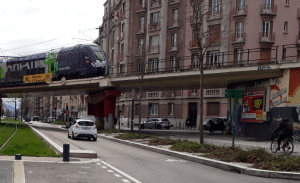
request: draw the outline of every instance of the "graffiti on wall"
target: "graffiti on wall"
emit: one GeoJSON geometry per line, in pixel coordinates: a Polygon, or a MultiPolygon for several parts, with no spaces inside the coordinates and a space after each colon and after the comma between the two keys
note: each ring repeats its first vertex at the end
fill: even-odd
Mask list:
{"type": "Polygon", "coordinates": [[[289,98],[289,94],[288,96],[289,91],[290,73],[290,71],[288,70],[284,70],[283,77],[277,79],[280,81],[275,84],[277,85],[273,85],[271,86],[270,97],[270,105],[269,103],[270,108],[275,107],[283,107],[290,103],[289,98]]]}

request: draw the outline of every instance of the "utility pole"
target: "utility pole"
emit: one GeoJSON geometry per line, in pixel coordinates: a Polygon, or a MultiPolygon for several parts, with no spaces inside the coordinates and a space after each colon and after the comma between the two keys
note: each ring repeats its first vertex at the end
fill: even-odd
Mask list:
{"type": "MultiPolygon", "coordinates": [[[[108,66],[109,60],[109,39],[110,35],[109,37],[110,33],[110,16],[111,12],[110,14],[111,6],[111,0],[108,0],[108,10],[107,14],[108,12],[107,17],[107,34],[106,49],[106,60],[105,75],[108,75],[109,73],[109,64],[108,66]]],[[[100,42],[100,38],[99,36],[99,40],[100,42]]]]}

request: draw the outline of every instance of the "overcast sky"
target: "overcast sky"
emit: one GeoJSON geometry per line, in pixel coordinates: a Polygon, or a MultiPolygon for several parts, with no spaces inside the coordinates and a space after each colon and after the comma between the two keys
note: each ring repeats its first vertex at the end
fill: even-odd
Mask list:
{"type": "Polygon", "coordinates": [[[97,28],[102,24],[103,13],[104,11],[103,5],[106,0],[24,0],[2,0],[0,8],[0,56],[21,56],[49,50],[55,48],[56,48],[91,42],[97,38],[99,33],[97,28]]]}

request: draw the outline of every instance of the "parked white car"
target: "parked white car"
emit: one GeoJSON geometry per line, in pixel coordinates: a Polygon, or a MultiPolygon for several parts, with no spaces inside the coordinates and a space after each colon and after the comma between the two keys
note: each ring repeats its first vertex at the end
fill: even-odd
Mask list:
{"type": "Polygon", "coordinates": [[[74,123],[68,130],[68,138],[72,138],[74,140],[77,138],[82,137],[86,137],[95,141],[97,140],[97,128],[94,121],[86,119],[76,119],[75,118],[74,123]]]}

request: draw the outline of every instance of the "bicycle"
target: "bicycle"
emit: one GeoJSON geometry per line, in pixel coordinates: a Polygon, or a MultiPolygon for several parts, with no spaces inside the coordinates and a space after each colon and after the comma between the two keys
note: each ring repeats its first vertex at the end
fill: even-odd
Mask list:
{"type": "MultiPolygon", "coordinates": [[[[280,148],[281,149],[284,151],[284,154],[289,155],[293,152],[294,148],[294,143],[293,145],[292,139],[289,139],[292,137],[289,137],[285,138],[285,139],[281,141],[280,148]]],[[[271,151],[272,153],[276,153],[278,150],[278,146],[277,139],[280,137],[278,137],[274,139],[273,140],[271,143],[271,151]]]]}

